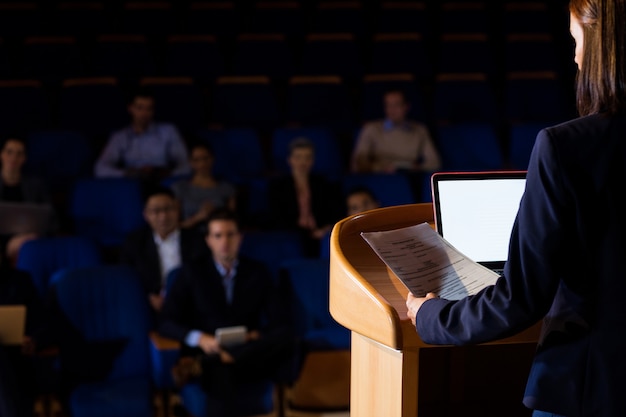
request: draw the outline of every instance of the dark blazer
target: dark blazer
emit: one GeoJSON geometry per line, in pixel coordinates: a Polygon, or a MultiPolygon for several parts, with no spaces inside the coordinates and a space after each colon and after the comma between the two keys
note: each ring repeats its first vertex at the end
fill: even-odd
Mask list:
{"type": "MultiPolygon", "coordinates": [[[[298,229],[299,208],[296,193],[295,183],[292,174],[272,178],[268,185],[268,194],[273,227],[283,229],[298,229]]],[[[345,205],[338,185],[327,180],[322,175],[311,174],[309,178],[311,191],[311,205],[314,218],[318,227],[333,224],[343,217],[344,207],[345,205]]]]}
{"type": "MultiPolygon", "coordinates": [[[[147,226],[133,232],[128,235],[122,245],[120,252],[120,259],[121,263],[128,264],[138,272],[146,293],[158,294],[161,290],[161,269],[158,251],[153,236],[153,232],[151,228],[147,226]]],[[[210,252],[201,234],[195,230],[189,229],[181,229],[180,234],[181,263],[189,262],[198,257],[205,256],[210,256],[210,252]]]]}
{"type": "Polygon", "coordinates": [[[241,256],[236,271],[232,304],[227,303],[222,278],[215,266],[213,259],[208,257],[189,264],[185,264],[166,297],[161,313],[159,331],[163,336],[173,338],[182,342],[191,330],[198,330],[211,334],[219,327],[246,325],[249,331],[258,329],[262,336],[284,330],[282,318],[286,317],[287,311],[267,269],[261,262],[241,256]]]}
{"type": "Polygon", "coordinates": [[[529,164],[526,188],[512,232],[507,263],[503,275],[496,283],[477,294],[456,302],[439,299],[426,301],[418,312],[416,324],[418,333],[425,342],[437,344],[464,344],[485,342],[511,335],[543,319],[542,333],[528,380],[523,403],[530,408],[572,417],[585,416],[626,416],[626,362],[623,357],[626,350],[626,267],[626,218],[621,200],[626,179],[626,118],[591,115],[539,131],[529,164]]]}

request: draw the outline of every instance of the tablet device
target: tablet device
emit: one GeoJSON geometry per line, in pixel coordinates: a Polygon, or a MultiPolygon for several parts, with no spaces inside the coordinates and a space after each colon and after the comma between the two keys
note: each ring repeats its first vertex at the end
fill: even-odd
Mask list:
{"type": "Polygon", "coordinates": [[[224,327],[216,329],[215,336],[218,342],[221,346],[226,347],[236,346],[245,343],[246,339],[247,331],[247,326],[233,326],[231,327],[224,327]]]}
{"type": "Polygon", "coordinates": [[[53,213],[53,209],[51,205],[47,204],[24,203],[12,202],[0,202],[0,234],[36,233],[42,235],[46,233],[50,226],[53,213]]]}

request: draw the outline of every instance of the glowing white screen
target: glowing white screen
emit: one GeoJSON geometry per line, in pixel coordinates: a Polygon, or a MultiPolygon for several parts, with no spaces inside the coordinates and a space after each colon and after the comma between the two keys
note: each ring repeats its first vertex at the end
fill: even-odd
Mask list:
{"type": "Polygon", "coordinates": [[[508,253],[508,246],[511,232],[525,185],[525,179],[513,179],[465,179],[442,181],[438,183],[440,211],[441,235],[461,252],[476,262],[483,262],[506,261],[508,253]]]}

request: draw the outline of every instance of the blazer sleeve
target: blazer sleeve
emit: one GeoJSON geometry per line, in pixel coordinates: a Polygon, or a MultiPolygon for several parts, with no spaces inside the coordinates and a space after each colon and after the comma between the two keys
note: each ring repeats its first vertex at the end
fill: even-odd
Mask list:
{"type": "Polygon", "coordinates": [[[513,335],[537,322],[545,315],[553,301],[561,277],[576,272],[563,269],[563,265],[576,265],[566,259],[572,256],[569,248],[564,247],[563,242],[575,240],[573,220],[567,209],[568,189],[559,173],[562,169],[555,154],[550,134],[547,130],[542,130],[538,135],[529,166],[525,192],[522,198],[510,239],[508,260],[503,274],[494,285],[485,288],[475,295],[456,301],[436,299],[426,301],[418,312],[416,322],[417,332],[426,343],[463,345],[486,342],[513,335]]]}
{"type": "Polygon", "coordinates": [[[158,331],[162,336],[174,339],[183,342],[188,333],[193,330],[188,324],[193,322],[192,317],[194,313],[194,304],[191,299],[190,295],[193,290],[191,270],[186,266],[183,266],[177,278],[172,283],[158,317],[158,331]]]}

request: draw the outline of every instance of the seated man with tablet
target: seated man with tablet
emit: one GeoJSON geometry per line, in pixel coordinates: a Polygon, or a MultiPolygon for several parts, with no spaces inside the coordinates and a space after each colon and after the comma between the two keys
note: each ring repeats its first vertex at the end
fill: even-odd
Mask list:
{"type": "MultiPolygon", "coordinates": [[[[179,274],[172,284],[165,298],[160,317],[159,334],[165,337],[175,339],[182,343],[178,369],[186,364],[197,371],[187,373],[182,371],[176,375],[188,375],[193,379],[186,381],[175,377],[180,383],[193,382],[200,384],[207,400],[211,405],[212,415],[232,415],[244,401],[238,388],[243,383],[260,383],[274,379],[282,364],[292,362],[291,353],[295,345],[290,326],[285,321],[288,316],[288,308],[278,295],[279,291],[265,265],[259,261],[240,255],[239,250],[243,237],[238,219],[234,213],[227,209],[219,209],[212,212],[207,222],[206,242],[212,254],[183,264],[179,274]]],[[[201,415],[201,411],[189,410],[192,415],[201,415]]]]}

